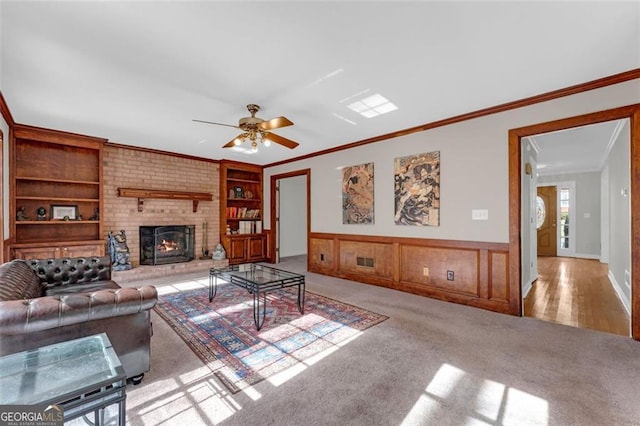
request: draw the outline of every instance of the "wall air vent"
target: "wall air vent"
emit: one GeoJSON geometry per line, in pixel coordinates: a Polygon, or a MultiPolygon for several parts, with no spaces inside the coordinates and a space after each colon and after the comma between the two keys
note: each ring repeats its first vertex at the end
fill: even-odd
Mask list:
{"type": "Polygon", "coordinates": [[[375,266],[374,258],[358,257],[357,256],[356,261],[357,266],[367,267],[372,268],[375,266]]]}

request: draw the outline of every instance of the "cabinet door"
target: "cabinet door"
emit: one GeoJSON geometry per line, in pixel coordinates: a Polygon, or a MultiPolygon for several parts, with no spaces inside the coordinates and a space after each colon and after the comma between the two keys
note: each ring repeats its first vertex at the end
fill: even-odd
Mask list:
{"type": "Polygon", "coordinates": [[[104,245],[91,244],[93,245],[82,245],[74,246],[62,247],[60,251],[60,257],[83,257],[104,256],[104,245]]]}
{"type": "Polygon", "coordinates": [[[265,258],[266,254],[266,236],[257,236],[255,237],[248,237],[247,246],[248,244],[248,260],[253,261],[261,260],[265,258]]]}
{"type": "Polygon", "coordinates": [[[38,247],[34,248],[17,248],[13,250],[13,257],[16,259],[44,259],[57,258],[59,257],[60,249],[59,247],[38,247]]]}
{"type": "Polygon", "coordinates": [[[228,255],[230,262],[236,262],[236,263],[244,261],[246,258],[246,238],[230,238],[229,243],[230,249],[228,255]]]}

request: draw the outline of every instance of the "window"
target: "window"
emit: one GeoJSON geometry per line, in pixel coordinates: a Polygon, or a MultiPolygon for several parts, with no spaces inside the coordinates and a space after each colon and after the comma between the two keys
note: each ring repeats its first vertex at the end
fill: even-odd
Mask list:
{"type": "Polygon", "coordinates": [[[560,191],[560,249],[569,249],[569,224],[570,188],[561,188],[560,191]]]}
{"type": "Polygon", "coordinates": [[[537,229],[540,229],[544,223],[546,218],[546,208],[544,200],[539,196],[537,196],[536,199],[536,217],[537,223],[536,225],[537,229]]]}

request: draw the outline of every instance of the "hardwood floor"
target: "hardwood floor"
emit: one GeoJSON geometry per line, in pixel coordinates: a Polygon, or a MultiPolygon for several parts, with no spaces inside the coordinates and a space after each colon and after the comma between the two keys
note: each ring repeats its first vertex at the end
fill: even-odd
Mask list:
{"type": "Polygon", "coordinates": [[[559,257],[538,257],[538,279],[523,302],[524,315],[575,327],[586,328],[630,337],[629,317],[617,296],[607,276],[608,267],[597,260],[559,257]]]}

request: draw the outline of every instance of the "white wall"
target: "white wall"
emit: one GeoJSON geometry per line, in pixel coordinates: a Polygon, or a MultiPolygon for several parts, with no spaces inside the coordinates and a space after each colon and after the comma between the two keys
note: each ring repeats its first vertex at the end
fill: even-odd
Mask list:
{"type": "Polygon", "coordinates": [[[536,172],[537,158],[537,153],[528,138],[523,138],[521,141],[522,146],[521,177],[521,186],[522,190],[521,205],[521,263],[522,297],[525,298],[532,287],[532,283],[537,279],[537,230],[535,218],[536,216],[536,206],[535,202],[537,194],[537,176],[536,172]],[[531,164],[531,174],[526,174],[525,163],[531,164]]]}
{"type": "MultiPolygon", "coordinates": [[[[266,206],[270,205],[270,176],[304,168],[311,168],[311,231],[318,232],[445,239],[507,243],[509,234],[508,207],[508,133],[510,129],[640,102],[640,80],[615,85],[493,115],[333,153],[289,163],[265,169],[264,201],[266,206]],[[441,224],[437,227],[401,226],[394,223],[394,181],[393,158],[430,151],[441,151],[441,224]],[[375,193],[375,224],[366,227],[342,224],[341,197],[341,167],[374,161],[376,170],[375,193]],[[490,212],[488,221],[471,221],[471,209],[486,209],[490,212]]],[[[265,223],[270,223],[270,209],[265,209],[265,223]]]]}
{"type": "Polygon", "coordinates": [[[538,185],[543,187],[545,183],[554,184],[561,182],[575,182],[574,205],[576,210],[569,214],[569,223],[573,222],[574,240],[575,246],[572,254],[577,257],[599,259],[601,247],[601,207],[600,186],[601,172],[585,172],[583,173],[571,173],[538,177],[538,185]]]}
{"type": "Polygon", "coordinates": [[[627,120],[612,149],[609,156],[609,178],[610,210],[609,277],[629,314],[631,296],[630,279],[625,277],[626,272],[631,270],[631,245],[630,222],[630,160],[629,156],[630,142],[630,134],[629,121],[627,120]]]}
{"type": "Polygon", "coordinates": [[[302,255],[307,253],[307,203],[306,194],[307,188],[305,175],[279,179],[280,187],[280,257],[302,255]]]}
{"type": "Polygon", "coordinates": [[[609,175],[609,171],[608,160],[602,171],[600,184],[601,192],[601,246],[600,263],[608,263],[610,250],[609,247],[610,217],[610,212],[609,175]]]}

